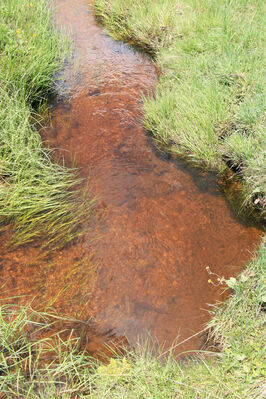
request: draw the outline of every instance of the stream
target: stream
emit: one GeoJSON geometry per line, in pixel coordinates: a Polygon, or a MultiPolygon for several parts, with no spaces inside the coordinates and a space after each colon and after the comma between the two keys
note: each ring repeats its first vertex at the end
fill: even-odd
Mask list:
{"type": "MultiPolygon", "coordinates": [[[[42,129],[41,134],[45,143],[64,157],[66,165],[78,167],[81,175],[89,185],[92,196],[99,199],[87,233],[70,246],[41,258],[35,246],[26,246],[2,255],[0,284],[5,283],[3,296],[20,295],[19,304],[33,299],[40,309],[49,305],[62,314],[84,321],[87,349],[93,354],[102,349],[105,343],[126,338],[130,345],[149,336],[166,349],[178,338],[182,341],[201,330],[209,319],[210,305],[223,300],[227,295],[217,281],[217,276],[234,277],[247,263],[258,246],[261,230],[254,224],[245,222],[237,218],[219,187],[216,174],[200,172],[180,160],[175,160],[157,150],[142,124],[142,96],[153,93],[158,78],[155,67],[148,58],[128,45],[114,41],[96,22],[88,0],[56,0],[55,20],[58,27],[63,26],[73,39],[74,47],[73,63],[68,65],[60,76],[58,93],[63,99],[52,108],[51,125],[42,129]],[[206,266],[216,275],[209,275],[206,266]],[[209,278],[216,284],[208,283],[209,278]]],[[[203,337],[197,336],[178,347],[178,351],[198,349],[202,344],[203,337]]]]}

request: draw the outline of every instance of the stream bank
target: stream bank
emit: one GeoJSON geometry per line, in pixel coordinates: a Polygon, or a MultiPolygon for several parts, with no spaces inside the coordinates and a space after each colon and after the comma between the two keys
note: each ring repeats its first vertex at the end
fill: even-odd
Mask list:
{"type": "Polygon", "coordinates": [[[12,244],[21,245],[34,242],[41,238],[43,244],[64,245],[75,237],[81,220],[88,217],[90,207],[89,202],[83,203],[81,193],[76,189],[77,177],[75,171],[66,169],[63,165],[56,164],[51,161],[51,152],[43,147],[41,138],[37,129],[38,125],[36,112],[46,106],[47,97],[51,93],[54,74],[61,68],[69,48],[68,42],[51,27],[51,14],[47,8],[46,0],[38,0],[35,5],[25,0],[0,0],[1,23],[0,30],[0,90],[1,94],[0,99],[0,230],[2,245],[4,239],[3,235],[5,231],[12,228],[11,239],[12,244]]]}
{"type": "MultiPolygon", "coordinates": [[[[181,342],[201,330],[209,318],[208,305],[223,299],[223,286],[210,281],[209,270],[217,276],[228,278],[236,275],[251,258],[251,254],[258,246],[261,230],[252,223],[247,224],[235,216],[217,183],[217,175],[213,173],[202,173],[181,161],[171,160],[156,151],[142,124],[143,94],[152,94],[157,80],[156,70],[150,60],[129,46],[112,40],[96,23],[92,11],[85,0],[66,1],[56,0],[56,23],[63,26],[73,38],[75,46],[73,64],[66,68],[60,79],[60,93],[69,93],[64,101],[56,104],[52,112],[51,125],[42,129],[41,134],[45,144],[57,149],[58,156],[63,154],[66,166],[72,166],[74,161],[84,179],[84,185],[89,181],[92,195],[99,198],[97,211],[86,234],[68,247],[40,259],[36,248],[28,246],[6,254],[2,258],[3,269],[1,279],[5,284],[5,290],[21,296],[34,297],[38,306],[53,306],[59,313],[85,320],[94,319],[93,330],[96,336],[109,338],[125,336],[131,345],[150,335],[167,349],[177,337],[181,342]]],[[[197,336],[178,348],[179,351],[197,349],[202,343],[202,338],[197,336]]],[[[89,332],[92,347],[95,341],[89,332]]]]}
{"type": "MultiPolygon", "coordinates": [[[[148,394],[153,397],[169,397],[179,395],[185,398],[202,396],[211,397],[223,397],[228,396],[246,398],[254,398],[263,397],[263,355],[263,337],[255,331],[263,331],[263,298],[265,267],[265,250],[262,243],[258,258],[252,262],[238,281],[230,280],[235,294],[221,308],[216,310],[215,317],[209,323],[213,330],[215,343],[219,342],[221,351],[215,364],[207,358],[203,358],[198,362],[187,362],[182,365],[170,357],[166,365],[162,364],[161,359],[151,353],[150,349],[145,350],[134,343],[134,330],[131,339],[131,344],[135,346],[135,352],[126,352],[126,358],[112,359],[110,365],[98,367],[99,364],[78,350],[86,347],[91,354],[95,354],[104,348],[104,343],[119,340],[118,328],[126,330],[123,326],[107,330],[101,320],[102,314],[97,321],[97,311],[93,321],[90,317],[93,313],[93,301],[98,301],[94,294],[100,295],[99,286],[106,292],[106,285],[102,284],[101,278],[105,276],[105,270],[95,268],[94,260],[101,254],[101,238],[105,237],[103,243],[110,242],[102,250],[108,254],[110,243],[119,239],[121,249],[129,248],[133,252],[122,234],[118,239],[112,230],[109,234],[107,223],[111,220],[119,197],[117,188],[121,186],[121,179],[109,195],[107,204],[102,195],[98,205],[98,213],[94,219],[90,233],[74,245],[52,254],[44,255],[40,258],[38,249],[34,246],[21,247],[15,252],[4,253],[1,242],[1,275],[4,286],[2,286],[1,299],[6,302],[13,295],[23,295],[15,300],[20,304],[35,298],[33,305],[37,308],[53,308],[73,318],[68,320],[69,330],[73,329],[75,334],[81,337],[81,343],[61,342],[49,344],[56,355],[55,361],[45,367],[39,360],[48,356],[44,342],[36,341],[33,332],[37,326],[53,331],[48,322],[48,315],[36,313],[31,324],[28,309],[11,307],[10,310],[1,304],[1,332],[0,337],[1,357],[0,392],[10,398],[16,398],[25,394],[31,398],[62,397],[69,399],[74,396],[95,398],[110,397],[141,397],[148,394]],[[79,323],[73,317],[81,319],[79,323]],[[99,335],[102,328],[103,335],[99,335]],[[13,372],[16,364],[16,373],[13,372]]],[[[146,196],[152,198],[152,203],[161,205],[165,202],[164,213],[170,203],[171,210],[175,209],[173,202],[179,204],[181,196],[183,210],[194,217],[196,224],[203,214],[208,221],[198,229],[195,227],[194,242],[214,220],[224,223],[225,228],[229,222],[236,238],[240,234],[241,243],[245,236],[255,248],[259,240],[259,229],[253,225],[246,226],[234,217],[216,183],[216,175],[201,175],[181,162],[169,162],[154,149],[141,128],[137,130],[144,139],[146,147],[142,146],[143,155],[155,166],[155,172],[160,171],[162,166],[164,171],[155,175],[150,186],[145,179],[147,171],[150,179],[154,174],[153,168],[144,168],[138,162],[143,158],[137,154],[143,141],[137,142],[135,153],[137,155],[130,164],[130,173],[134,172],[134,166],[139,165],[136,181],[136,185],[128,184],[130,195],[126,202],[130,204],[129,209],[137,215],[138,201],[147,204],[146,196]],[[220,220],[211,206],[212,201],[223,212],[220,220]],[[181,185],[171,187],[173,183],[172,176],[179,178],[181,185]],[[208,198],[207,205],[203,201],[202,208],[197,208],[197,200],[203,200],[208,198]],[[190,212],[194,209],[203,209],[203,212],[190,212]],[[176,201],[168,202],[172,195],[176,201]],[[142,180],[142,185],[138,186],[139,180],[142,180]],[[132,193],[136,194],[132,202],[132,193]],[[185,196],[181,195],[185,188],[185,196]]],[[[91,117],[82,121],[82,126],[78,127],[75,114],[79,115],[79,108],[83,106],[88,116],[90,107],[86,105],[86,96],[80,96],[75,103],[72,98],[79,95],[75,87],[83,86],[84,76],[90,78],[90,66],[86,70],[86,64],[91,57],[93,48],[90,47],[87,58],[80,57],[80,61],[84,60],[83,74],[73,73],[71,67],[65,72],[69,78],[65,87],[73,88],[70,100],[57,105],[54,110],[54,126],[50,129],[44,129],[43,138],[47,137],[51,142],[59,138],[62,132],[66,141],[73,143],[72,151],[65,161],[72,165],[75,144],[78,150],[77,163],[80,155],[85,161],[81,169],[86,179],[88,166],[86,162],[86,156],[82,152],[83,143],[87,144],[85,136],[80,146],[71,139],[73,130],[91,126],[91,117]],[[73,86],[71,78],[74,74],[73,86]]],[[[150,291],[144,291],[149,285],[147,279],[142,290],[136,290],[134,275],[138,272],[129,255],[130,266],[133,267],[133,272],[125,283],[125,289],[133,295],[125,299],[126,305],[123,310],[123,298],[108,296],[116,301],[115,308],[116,313],[112,313],[113,303],[109,302],[111,312],[110,325],[121,321],[112,319],[113,314],[125,316],[128,323],[129,315],[134,324],[140,323],[142,315],[147,322],[153,321],[149,315],[157,312],[159,320],[154,329],[153,338],[156,338],[156,330],[160,324],[160,317],[164,317],[164,308],[157,306],[156,300],[161,290],[167,294],[162,297],[168,298],[168,292],[178,294],[174,300],[178,299],[179,285],[174,284],[175,291],[171,289],[170,283],[167,287],[153,279],[151,283],[158,292],[154,294],[150,291]],[[146,301],[138,301],[143,289],[146,301]]],[[[120,267],[116,270],[112,268],[107,287],[111,286],[111,294],[122,291],[123,283],[119,286],[114,272],[127,270],[120,267]],[[116,284],[112,287],[114,278],[116,284]]],[[[162,207],[156,206],[156,218],[139,220],[136,218],[130,237],[134,238],[135,230],[139,231],[143,222],[152,220],[154,225],[161,217],[162,207]]],[[[133,152],[129,142],[127,146],[122,146],[123,160],[127,160],[122,165],[126,171],[122,176],[124,182],[128,180],[125,176],[128,171],[127,156],[133,152]]],[[[146,271],[150,277],[153,270],[163,280],[167,274],[167,267],[163,268],[161,275],[155,263],[146,271]]],[[[191,287],[183,274],[173,273],[169,278],[174,276],[187,287],[193,289],[193,277],[191,287]]],[[[75,5],[76,16],[86,15],[88,18],[87,6],[84,2],[82,8],[77,8],[77,1],[75,5]]],[[[93,161],[97,163],[101,154],[103,163],[109,160],[104,158],[109,154],[108,149],[103,153],[95,146],[98,151],[93,161]]],[[[213,289],[213,298],[223,299],[219,294],[219,288],[208,283],[207,288],[213,289]]],[[[172,307],[177,329],[180,322],[179,308],[172,307]]],[[[156,255],[153,245],[145,245],[150,260],[156,255]]],[[[80,28],[83,32],[85,40],[87,31],[85,27],[89,19],[81,18],[80,28]]],[[[247,254],[241,254],[242,258],[234,257],[233,242],[228,256],[235,260],[244,259],[247,254]]],[[[101,93],[95,86],[89,93],[89,97],[99,97],[101,93]]],[[[164,245],[171,241],[165,241],[166,231],[158,251],[161,256],[164,252],[164,245]]],[[[142,234],[140,243],[132,254],[137,254],[146,242],[142,234]]],[[[115,167],[121,155],[121,148],[118,147],[113,160],[115,167]]],[[[185,256],[193,254],[189,243],[184,242],[185,256]]],[[[189,350],[200,347],[200,341],[194,342],[190,346],[179,348],[189,350]]],[[[120,44],[116,50],[120,55],[126,52],[120,44]]],[[[206,267],[204,281],[215,276],[207,273],[206,267]]],[[[101,36],[96,34],[99,30],[95,27],[95,36],[98,40],[99,48],[101,36]]],[[[127,48],[133,59],[138,60],[138,54],[133,55],[132,50],[127,48]]],[[[154,231],[159,238],[159,229],[152,227],[149,233],[154,231]]],[[[113,184],[113,180],[106,177],[106,186],[113,184]]],[[[231,264],[228,268],[228,277],[233,275],[231,264]]],[[[217,237],[217,228],[208,230],[217,237]]],[[[141,103],[136,106],[142,118],[141,103]]],[[[165,250],[172,252],[172,245],[166,246],[165,250]]],[[[211,271],[218,271],[216,265],[211,265],[211,271]]],[[[127,126],[127,118],[124,117],[122,126],[127,126]]],[[[105,114],[106,108],[102,107],[100,113],[105,114]]],[[[181,255],[179,243],[177,257],[181,255]]],[[[202,260],[202,252],[198,251],[198,256],[202,260]]],[[[141,332],[146,336],[146,326],[141,332]]],[[[96,78],[102,78],[95,70],[96,78]]],[[[122,224],[120,231],[124,230],[126,225],[122,224]]],[[[158,241],[154,240],[154,247],[158,246],[158,241]]],[[[197,357],[200,358],[200,351],[196,350],[197,357]]],[[[81,45],[79,49],[84,55],[84,50],[81,45]]],[[[138,90],[133,89],[136,99],[138,90]]],[[[188,299],[192,296],[193,291],[188,293],[188,299]]],[[[95,51],[95,60],[100,59],[95,51]]],[[[104,132],[100,131],[99,137],[104,136],[104,132]]],[[[178,217],[177,223],[181,222],[182,218],[178,217]]],[[[197,249],[204,245],[201,241],[197,249]]],[[[119,78],[120,82],[123,87],[123,79],[119,78]]],[[[77,64],[75,72],[80,71],[77,64]]],[[[114,115],[117,108],[111,110],[114,115]]],[[[140,64],[145,65],[144,58],[140,64]]],[[[141,87],[145,89],[145,81],[141,87]]],[[[169,229],[169,221],[165,228],[169,229]]],[[[167,306],[171,309],[171,301],[167,306]]],[[[108,127],[112,126],[114,118],[108,127]]],[[[154,209],[149,215],[154,215],[154,209]]],[[[195,225],[189,224],[189,229],[195,225]]],[[[108,101],[105,106],[109,109],[108,101]]],[[[110,41],[110,48],[114,48],[110,41]]],[[[112,90],[111,97],[115,97],[112,90]]],[[[106,141],[110,140],[107,134],[106,141]]],[[[118,174],[120,178],[121,167],[118,174]]],[[[139,65],[136,60],[134,65],[139,65]]],[[[88,148],[84,148],[85,154],[88,148]]],[[[199,309],[198,314],[203,310],[199,309]]],[[[167,259],[167,264],[171,264],[167,259]]]]}
{"type": "Polygon", "coordinates": [[[241,190],[241,205],[247,213],[254,211],[254,217],[265,221],[266,200],[265,169],[265,105],[264,42],[264,24],[265,8],[263,2],[256,0],[230,2],[218,0],[214,2],[187,0],[180,2],[176,0],[163,0],[139,2],[132,0],[94,0],[94,8],[97,17],[113,37],[135,44],[151,54],[161,72],[160,79],[156,87],[156,95],[147,97],[144,103],[144,123],[147,129],[151,131],[157,143],[172,153],[203,169],[218,171],[226,179],[233,173],[241,190]]]}

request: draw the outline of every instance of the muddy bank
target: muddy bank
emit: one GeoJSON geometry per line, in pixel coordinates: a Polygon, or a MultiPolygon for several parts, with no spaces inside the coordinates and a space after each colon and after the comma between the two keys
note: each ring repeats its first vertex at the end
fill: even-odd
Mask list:
{"type": "MultiPolygon", "coordinates": [[[[42,136],[47,145],[57,149],[58,156],[63,154],[67,165],[74,164],[80,168],[81,174],[90,185],[92,195],[98,197],[97,211],[87,234],[71,246],[41,259],[37,257],[37,249],[33,247],[21,248],[14,253],[10,252],[2,255],[1,284],[5,283],[4,295],[27,295],[19,300],[26,301],[34,297],[36,306],[42,307],[48,304],[61,313],[87,321],[89,342],[101,346],[104,341],[125,336],[132,345],[139,338],[146,338],[148,333],[162,345],[168,348],[178,336],[182,340],[200,330],[208,319],[208,305],[223,299],[221,288],[208,283],[210,277],[206,270],[207,266],[218,275],[228,277],[235,275],[250,259],[259,242],[260,230],[255,225],[247,224],[236,218],[219,188],[216,174],[202,174],[180,161],[170,161],[156,151],[142,125],[142,94],[152,93],[157,79],[156,71],[152,63],[144,56],[123,43],[115,42],[96,24],[92,11],[85,0],[57,0],[56,22],[58,26],[63,25],[73,37],[75,48],[73,65],[69,66],[61,77],[59,94],[68,93],[68,97],[54,107],[52,114],[52,125],[42,130],[42,136]]],[[[180,351],[199,348],[202,340],[197,337],[179,348],[180,351]]]]}

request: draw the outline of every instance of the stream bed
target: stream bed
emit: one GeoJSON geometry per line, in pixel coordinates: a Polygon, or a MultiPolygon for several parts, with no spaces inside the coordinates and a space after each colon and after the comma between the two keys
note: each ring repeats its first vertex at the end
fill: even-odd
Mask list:
{"type": "MultiPolygon", "coordinates": [[[[235,216],[217,183],[217,174],[203,173],[156,150],[151,138],[145,131],[142,124],[142,94],[152,94],[158,78],[155,67],[148,58],[128,45],[113,40],[97,24],[88,0],[56,0],[56,25],[63,28],[73,37],[74,47],[73,64],[67,66],[60,77],[59,95],[64,99],[53,107],[51,125],[41,130],[44,142],[64,155],[65,163],[70,166],[74,163],[90,188],[91,195],[98,198],[96,210],[91,220],[88,232],[69,247],[43,257],[39,257],[37,248],[33,246],[22,247],[2,255],[0,284],[5,284],[3,296],[20,295],[19,302],[34,300],[38,307],[51,306],[60,313],[83,321],[87,349],[92,353],[102,349],[105,342],[126,338],[131,346],[148,335],[167,349],[177,337],[182,341],[201,330],[209,318],[210,305],[225,298],[223,288],[217,282],[217,276],[233,277],[247,264],[258,245],[261,231],[255,224],[243,222],[235,216]],[[205,267],[218,275],[209,275],[205,267]],[[211,278],[215,285],[207,282],[211,278]]],[[[202,337],[196,336],[178,347],[178,351],[198,349],[202,343],[202,337]]]]}

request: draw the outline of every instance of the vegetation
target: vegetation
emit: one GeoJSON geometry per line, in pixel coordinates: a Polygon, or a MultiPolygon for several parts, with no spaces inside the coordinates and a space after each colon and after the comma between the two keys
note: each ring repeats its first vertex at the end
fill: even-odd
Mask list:
{"type": "MultiPolygon", "coordinates": [[[[94,0],[97,14],[116,37],[139,43],[155,58],[163,73],[154,98],[145,99],[146,126],[154,132],[155,138],[173,152],[186,157],[197,164],[222,171],[226,162],[243,178],[246,192],[246,202],[251,201],[264,212],[263,152],[265,139],[263,133],[263,76],[259,69],[262,64],[262,2],[258,0],[221,1],[185,0],[181,3],[174,0],[145,0],[138,2],[131,0],[94,0]]],[[[80,351],[79,339],[69,338],[63,340],[61,334],[51,334],[59,317],[33,311],[30,306],[26,308],[0,304],[0,397],[9,399],[22,398],[70,399],[75,398],[209,398],[263,398],[265,393],[265,375],[263,330],[265,322],[265,277],[266,259],[264,238],[258,254],[237,280],[232,278],[224,282],[234,291],[228,301],[215,309],[210,324],[210,340],[216,344],[215,352],[195,352],[193,359],[181,362],[169,353],[164,357],[140,346],[123,357],[118,355],[103,364],[80,351]]],[[[46,0],[0,0],[0,218],[2,225],[12,223],[15,227],[16,244],[21,244],[46,235],[47,243],[66,242],[74,237],[80,220],[89,213],[88,207],[74,187],[77,182],[75,172],[51,162],[51,152],[43,148],[37,128],[36,108],[43,106],[51,89],[53,75],[60,67],[67,51],[67,44],[52,30],[46,0]]]]}
{"type": "Polygon", "coordinates": [[[95,10],[97,16],[114,37],[132,42],[142,47],[152,55],[162,72],[154,97],[146,98],[144,105],[146,127],[153,132],[156,141],[174,153],[184,157],[198,166],[223,172],[227,165],[242,179],[244,192],[245,203],[259,208],[261,215],[265,216],[266,203],[265,196],[266,189],[265,176],[265,101],[264,92],[265,84],[264,63],[265,3],[261,0],[182,0],[145,0],[141,1],[127,0],[94,0],[95,10]]]}
{"type": "Polygon", "coordinates": [[[69,242],[78,232],[77,228],[83,217],[89,216],[89,203],[84,201],[81,193],[73,188],[78,183],[76,174],[74,170],[70,171],[63,166],[52,163],[51,158],[51,152],[43,148],[41,139],[37,129],[37,109],[43,107],[51,90],[54,74],[61,67],[69,47],[67,41],[53,31],[51,23],[46,0],[40,0],[31,2],[26,0],[0,0],[0,14],[1,18],[0,27],[0,221],[2,226],[11,223],[14,227],[13,244],[24,244],[42,236],[44,245],[69,242]]]}
{"type": "Polygon", "coordinates": [[[68,339],[63,341],[58,333],[49,338],[38,339],[42,331],[51,331],[58,317],[34,312],[29,308],[18,308],[14,306],[0,306],[0,391],[6,399],[28,398],[32,399],[43,398],[59,399],[86,398],[130,398],[134,399],[163,398],[196,398],[207,399],[220,398],[263,399],[266,390],[265,382],[266,370],[264,361],[265,343],[262,332],[266,320],[263,307],[265,303],[266,239],[262,243],[257,259],[252,262],[247,270],[243,272],[238,280],[230,279],[227,283],[234,291],[227,303],[214,310],[214,316],[210,324],[212,341],[219,344],[220,353],[202,352],[196,352],[194,358],[183,363],[169,354],[163,357],[150,352],[149,347],[140,347],[124,356],[114,356],[107,364],[102,364],[79,350],[79,340],[72,338],[70,333],[68,339]]]}
{"type": "Polygon", "coordinates": [[[10,305],[1,305],[0,310],[0,392],[1,398],[47,398],[51,399],[72,398],[72,394],[76,391],[83,392],[88,388],[85,384],[89,381],[88,356],[82,353],[77,353],[78,341],[70,338],[63,340],[56,332],[51,338],[51,332],[49,338],[39,338],[51,331],[58,320],[55,315],[53,316],[43,313],[34,312],[30,307],[18,307],[10,305]]]}

